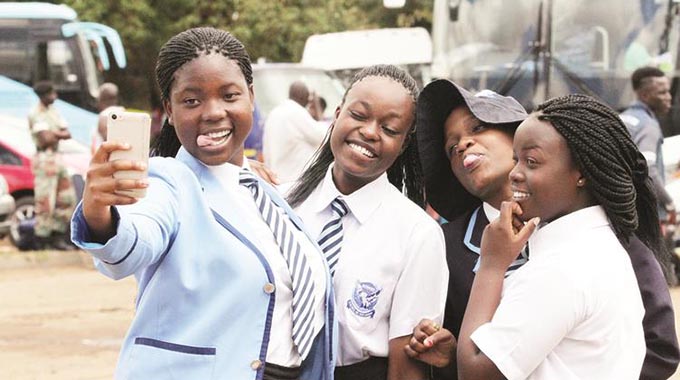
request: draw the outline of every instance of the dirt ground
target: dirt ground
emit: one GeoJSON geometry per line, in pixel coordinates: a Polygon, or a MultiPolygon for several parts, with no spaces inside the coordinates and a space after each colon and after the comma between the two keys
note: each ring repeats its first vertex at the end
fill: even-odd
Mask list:
{"type": "MultiPolygon", "coordinates": [[[[135,288],[134,279],[130,278],[116,282],[105,277],[85,265],[54,265],[50,266],[30,265],[11,269],[3,268],[3,255],[9,255],[0,243],[0,380],[41,380],[45,379],[64,380],[112,379],[120,345],[133,315],[135,288]]],[[[677,309],[680,305],[680,287],[676,287],[670,290],[677,309]]],[[[680,372],[673,375],[672,380],[680,380],[680,372]]],[[[676,326],[679,319],[676,312],[676,326]]]]}

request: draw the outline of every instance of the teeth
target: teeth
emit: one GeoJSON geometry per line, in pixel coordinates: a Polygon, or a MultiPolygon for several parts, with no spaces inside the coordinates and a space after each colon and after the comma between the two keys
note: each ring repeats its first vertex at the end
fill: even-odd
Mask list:
{"type": "Polygon", "coordinates": [[[513,191],[513,198],[516,200],[521,200],[525,199],[529,197],[529,194],[525,192],[515,191],[513,191]]]}
{"type": "Polygon", "coordinates": [[[358,145],[351,143],[348,145],[353,149],[370,158],[374,158],[375,156],[373,153],[366,149],[358,145]]]}
{"type": "Polygon", "coordinates": [[[226,136],[230,134],[231,132],[231,130],[223,130],[225,131],[217,132],[213,132],[206,134],[211,138],[221,138],[226,136]]]}

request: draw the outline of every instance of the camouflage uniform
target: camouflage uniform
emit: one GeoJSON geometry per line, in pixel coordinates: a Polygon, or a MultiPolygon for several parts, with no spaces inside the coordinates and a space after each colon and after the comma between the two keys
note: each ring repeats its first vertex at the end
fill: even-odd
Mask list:
{"type": "Polygon", "coordinates": [[[38,140],[38,133],[42,131],[56,131],[66,128],[66,124],[53,106],[47,107],[39,103],[29,115],[29,120],[32,136],[37,148],[37,152],[34,158],[32,166],[34,177],[35,213],[36,218],[35,235],[40,238],[47,238],[54,235],[65,234],[68,228],[70,219],[76,204],[76,196],[75,191],[59,153],[56,151],[57,147],[40,147],[38,140]]]}

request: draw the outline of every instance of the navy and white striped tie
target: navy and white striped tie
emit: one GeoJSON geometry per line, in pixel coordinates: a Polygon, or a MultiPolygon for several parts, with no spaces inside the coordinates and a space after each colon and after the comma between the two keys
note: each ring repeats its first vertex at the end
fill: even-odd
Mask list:
{"type": "Polygon", "coordinates": [[[333,216],[331,220],[324,226],[318,240],[318,243],[324,253],[326,259],[328,264],[331,276],[333,276],[335,272],[335,268],[339,259],[339,254],[342,248],[343,232],[342,218],[347,214],[349,210],[348,207],[340,197],[336,197],[331,203],[331,208],[333,216]]]}
{"type": "Polygon", "coordinates": [[[261,187],[258,181],[250,171],[242,170],[240,174],[239,183],[249,189],[253,195],[257,207],[266,223],[270,228],[291,273],[293,298],[292,310],[293,324],[293,340],[302,359],[306,357],[310,350],[313,339],[313,328],[315,299],[314,294],[314,283],[310,267],[306,257],[293,231],[295,227],[291,225],[289,220],[261,187]]]}

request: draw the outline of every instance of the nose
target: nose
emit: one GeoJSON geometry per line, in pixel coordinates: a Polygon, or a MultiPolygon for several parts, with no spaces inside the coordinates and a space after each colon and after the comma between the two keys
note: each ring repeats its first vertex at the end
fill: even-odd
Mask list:
{"type": "Polygon", "coordinates": [[[359,132],[362,137],[367,140],[377,140],[379,135],[379,129],[380,127],[378,121],[368,121],[360,127],[359,132]]]}
{"type": "Polygon", "coordinates": [[[456,149],[456,153],[460,155],[461,154],[466,150],[472,146],[474,145],[474,141],[472,138],[466,137],[461,138],[461,139],[457,145],[456,149]]]}
{"type": "Polygon", "coordinates": [[[524,180],[524,176],[520,169],[519,168],[519,164],[515,164],[515,165],[509,173],[509,179],[512,183],[516,183],[521,182],[524,180]]]}
{"type": "Polygon", "coordinates": [[[203,109],[202,118],[205,121],[211,121],[220,120],[226,116],[227,112],[227,108],[223,102],[219,100],[213,100],[211,99],[206,101],[203,109]]]}

